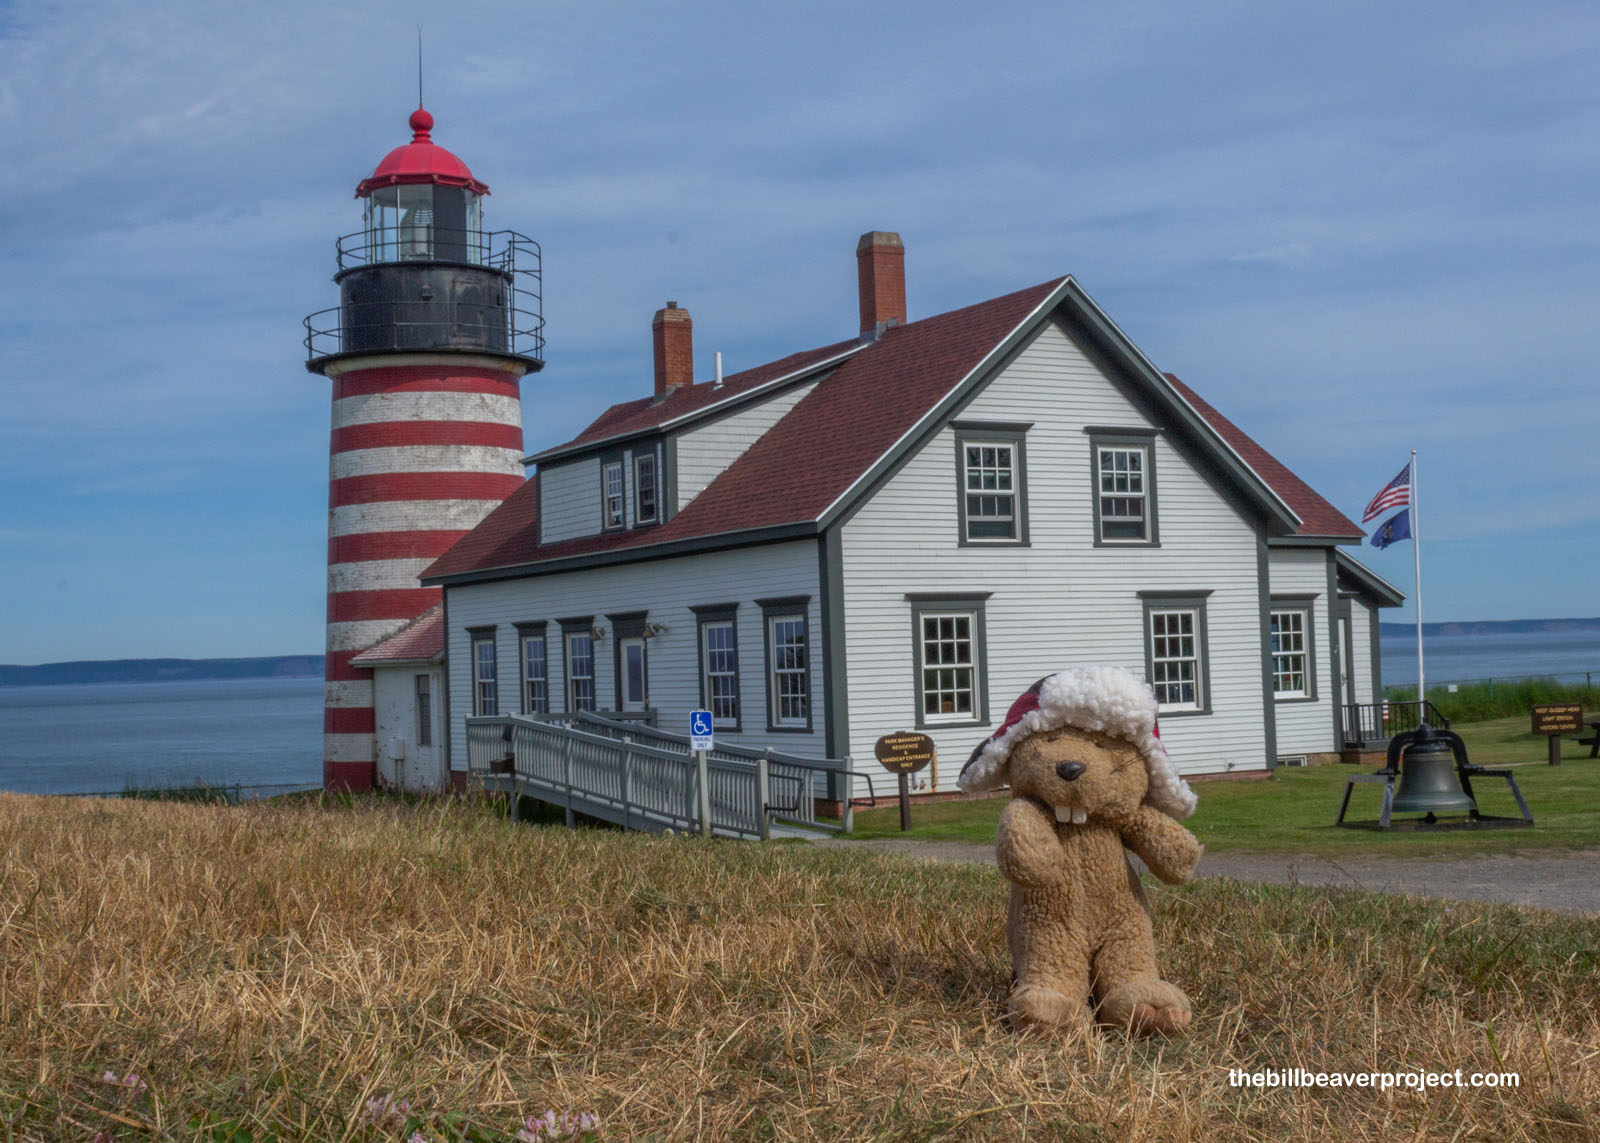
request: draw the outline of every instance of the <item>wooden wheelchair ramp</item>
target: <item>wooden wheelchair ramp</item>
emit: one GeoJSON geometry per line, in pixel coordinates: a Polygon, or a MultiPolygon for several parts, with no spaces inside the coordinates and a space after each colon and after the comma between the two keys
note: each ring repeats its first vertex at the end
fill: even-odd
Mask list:
{"type": "MultiPolygon", "coordinates": [[[[506,794],[514,799],[529,798],[566,809],[569,826],[578,813],[636,830],[694,832],[701,829],[699,768],[687,740],[642,724],[620,722],[585,713],[566,721],[566,716],[547,719],[518,716],[474,717],[467,720],[469,782],[474,788],[506,794]]],[[[784,833],[849,830],[851,773],[847,761],[809,759],[737,748],[719,748],[706,760],[711,832],[717,836],[760,840],[784,833]],[[816,819],[817,790],[830,784],[843,791],[835,795],[847,808],[842,821],[816,819]]]]}

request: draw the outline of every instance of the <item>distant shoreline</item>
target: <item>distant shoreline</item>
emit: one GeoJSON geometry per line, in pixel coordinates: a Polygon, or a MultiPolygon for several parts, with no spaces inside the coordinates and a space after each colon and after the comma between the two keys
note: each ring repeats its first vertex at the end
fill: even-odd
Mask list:
{"type": "MultiPolygon", "coordinates": [[[[1498,621],[1463,621],[1423,622],[1423,637],[1478,636],[1500,634],[1531,634],[1600,631],[1600,616],[1595,618],[1529,619],[1498,621]]],[[[1381,622],[1379,626],[1380,636],[1414,636],[1416,628],[1414,623],[1399,623],[1381,622]]]]}
{"type": "Polygon", "coordinates": [[[322,677],[324,673],[324,655],[318,654],[245,658],[205,659],[132,659],[97,661],[76,661],[35,665],[0,665],[0,687],[42,686],[117,683],[152,683],[182,681],[322,677]]]}
{"type": "MultiPolygon", "coordinates": [[[[202,659],[132,659],[64,662],[34,665],[0,665],[0,687],[5,687],[243,679],[323,677],[325,656],[318,654],[240,658],[202,659]]],[[[1424,622],[1424,637],[1477,636],[1499,634],[1532,634],[1600,631],[1600,617],[1586,618],[1424,622]]],[[[1414,636],[1413,624],[1382,622],[1379,626],[1380,636],[1391,638],[1414,636]]]]}

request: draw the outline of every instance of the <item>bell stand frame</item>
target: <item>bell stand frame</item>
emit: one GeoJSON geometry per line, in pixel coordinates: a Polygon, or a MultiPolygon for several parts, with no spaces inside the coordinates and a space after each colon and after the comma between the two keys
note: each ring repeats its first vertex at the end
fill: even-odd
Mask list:
{"type": "Polygon", "coordinates": [[[1533,827],[1534,820],[1510,769],[1482,767],[1469,761],[1464,743],[1458,734],[1448,730],[1434,730],[1424,724],[1416,730],[1403,732],[1392,737],[1387,750],[1385,766],[1371,774],[1349,776],[1335,825],[1343,827],[1391,830],[1440,831],[1483,828],[1506,828],[1533,827]],[[1449,744],[1463,791],[1475,805],[1465,820],[1448,822],[1421,820],[1392,823],[1391,816],[1396,780],[1400,772],[1400,760],[1404,747],[1423,738],[1443,739],[1449,744]],[[1471,776],[1505,779],[1522,814],[1521,818],[1482,814],[1477,808],[1477,800],[1470,781],[1471,776]],[[1345,821],[1345,815],[1356,783],[1384,783],[1382,811],[1377,821],[1345,821]]]}

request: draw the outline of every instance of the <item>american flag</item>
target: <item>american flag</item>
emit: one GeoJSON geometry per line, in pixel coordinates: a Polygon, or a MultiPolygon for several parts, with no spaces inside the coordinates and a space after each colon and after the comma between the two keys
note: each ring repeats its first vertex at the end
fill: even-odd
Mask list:
{"type": "Polygon", "coordinates": [[[1366,508],[1362,521],[1364,525],[1394,506],[1409,505],[1411,464],[1408,462],[1401,472],[1375,496],[1366,508]]]}

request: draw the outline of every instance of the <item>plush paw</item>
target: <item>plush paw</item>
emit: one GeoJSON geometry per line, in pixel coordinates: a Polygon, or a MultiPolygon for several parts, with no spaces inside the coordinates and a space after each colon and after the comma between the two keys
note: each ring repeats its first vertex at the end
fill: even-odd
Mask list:
{"type": "Polygon", "coordinates": [[[1100,1005],[1099,1018],[1102,1024],[1121,1028],[1135,1035],[1173,1035],[1183,1032],[1193,1019],[1190,999],[1176,986],[1162,980],[1140,980],[1128,982],[1115,988],[1105,996],[1100,1005]]]}
{"type": "Polygon", "coordinates": [[[1018,1031],[1058,1031],[1087,1030],[1092,1024],[1087,1003],[1081,999],[1074,999],[1060,992],[1035,985],[1015,987],[1008,1003],[1009,1018],[1014,1029],[1018,1031]]]}

